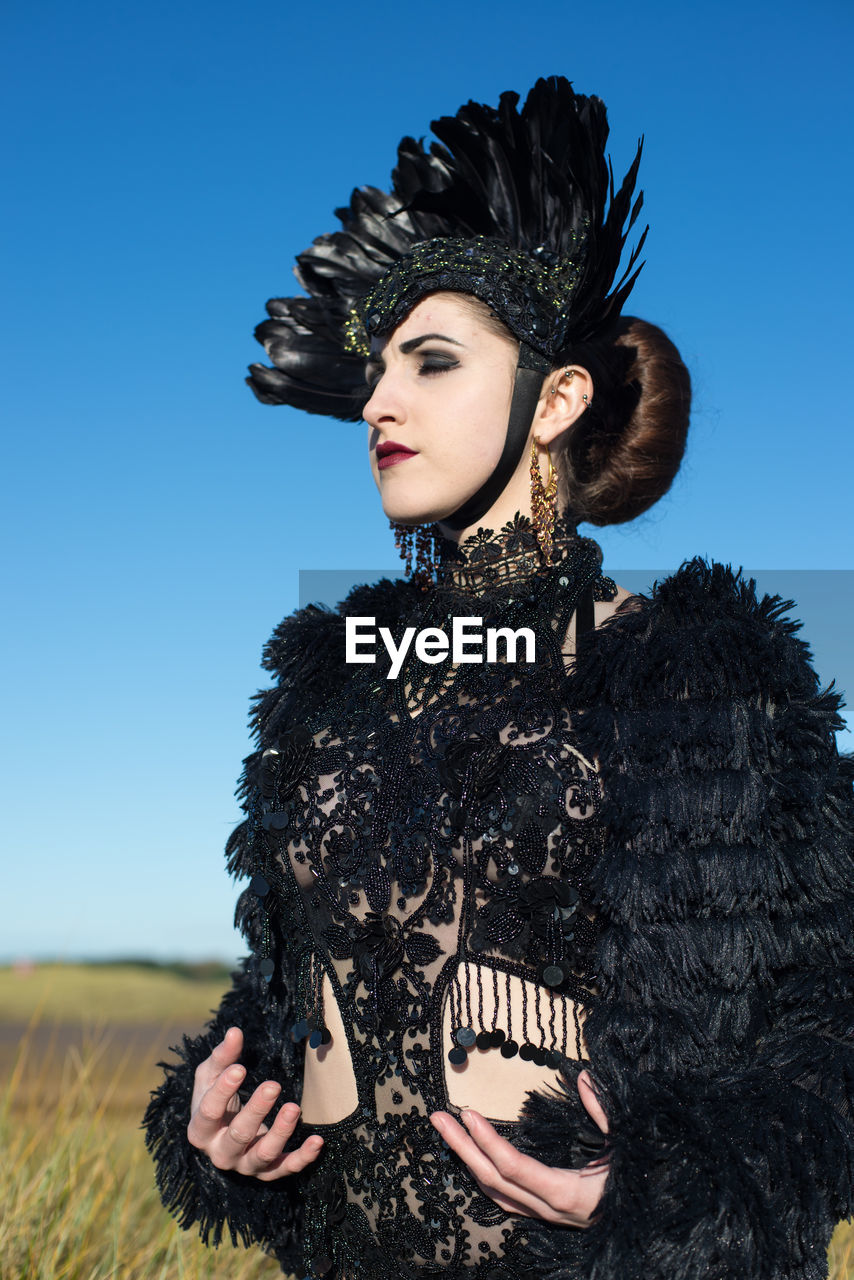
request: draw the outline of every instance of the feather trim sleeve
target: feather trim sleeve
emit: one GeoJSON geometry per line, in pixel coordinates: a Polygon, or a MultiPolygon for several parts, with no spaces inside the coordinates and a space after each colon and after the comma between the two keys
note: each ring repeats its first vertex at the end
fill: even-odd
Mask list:
{"type": "MultiPolygon", "coordinates": [[[[608,838],[595,874],[602,933],[599,950],[600,998],[584,1027],[592,1069],[609,1121],[610,1171],[596,1223],[566,1246],[586,1280],[825,1280],[831,1230],[852,1211],[854,1068],[852,922],[853,760],[838,755],[833,731],[843,726],[838,693],[820,689],[797,624],[780,615],[792,604],[764,596],[726,567],[693,560],[663,582],[633,611],[616,614],[579,658],[571,681],[583,748],[598,756],[608,838]]],[[[537,1098],[530,1112],[553,1145],[562,1125],[569,1139],[577,1128],[577,1101],[537,1098]]],[[[554,1233],[541,1253],[544,1280],[571,1274],[554,1255],[554,1233]]]]}
{"type": "MultiPolygon", "coordinates": [[[[264,1080],[278,1081],[283,1089],[267,1123],[286,1101],[300,1101],[303,1049],[291,1039],[296,989],[295,962],[273,912],[267,912],[255,881],[238,899],[234,920],[251,951],[232,976],[233,984],[202,1034],[173,1048],[179,1060],[160,1064],[165,1078],[152,1095],[143,1121],[147,1145],[155,1161],[157,1185],[164,1204],[185,1230],[196,1224],[203,1242],[217,1247],[227,1231],[233,1244],[260,1243],[288,1269],[296,1262],[300,1216],[297,1175],[270,1182],[215,1168],[205,1153],[190,1144],[187,1134],[196,1068],[207,1058],[231,1026],[240,1026],[245,1040],[240,1060],[247,1072],[238,1094],[243,1103],[264,1080]],[[272,980],[261,971],[264,955],[273,965],[272,980]]],[[[257,794],[260,751],[247,759],[241,785],[247,796],[244,806],[251,815],[234,829],[226,847],[231,872],[242,877],[262,869],[252,815],[257,794]]]]}
{"type": "MultiPolygon", "coordinates": [[[[271,1182],[219,1170],[186,1139],[195,1071],[232,1024],[245,1032],[241,1062],[248,1071],[239,1095],[245,1101],[258,1084],[269,1078],[282,1084],[282,1093],[273,1114],[285,1101],[300,1100],[304,1045],[295,1046],[291,1034],[295,1013],[296,967],[291,938],[284,933],[276,906],[265,899],[264,910],[251,887],[239,897],[235,920],[252,952],[233,976],[233,986],[203,1033],[174,1048],[179,1060],[161,1064],[165,1077],[152,1096],[143,1121],[147,1145],[155,1160],[157,1184],[165,1205],[185,1229],[197,1224],[203,1242],[217,1246],[227,1232],[234,1244],[260,1243],[289,1270],[298,1265],[300,1219],[298,1175],[271,1182]],[[260,959],[265,950],[273,960],[274,974],[269,985],[260,972],[260,959]]],[[[344,661],[344,619],[348,612],[374,612],[382,622],[391,622],[412,598],[411,585],[384,580],[372,587],[357,587],[336,611],[309,604],[280,623],[264,650],[263,665],[276,676],[276,684],[255,696],[249,722],[258,747],[246,758],[237,793],[247,817],[233,830],[226,847],[228,871],[238,877],[251,877],[266,870],[264,843],[257,830],[256,805],[263,782],[263,753],[298,725],[305,725],[349,674],[344,661]]]]}
{"type": "Polygon", "coordinates": [[[248,1070],[240,1095],[244,1102],[259,1083],[271,1078],[284,1085],[279,1104],[299,1097],[298,1077],[289,1031],[292,1015],[287,1002],[279,1000],[271,1010],[265,997],[265,985],[254,956],[244,961],[217,1013],[199,1038],[183,1037],[183,1044],[175,1049],[179,1060],[163,1064],[165,1079],[153,1094],[144,1118],[147,1145],[155,1161],[157,1185],[165,1205],[184,1230],[197,1225],[203,1243],[218,1246],[226,1232],[234,1244],[262,1243],[288,1270],[296,1262],[299,1216],[296,1176],[268,1182],[216,1169],[205,1154],[188,1143],[187,1132],[195,1070],[233,1024],[242,1027],[245,1047],[240,1061],[248,1070]]]}
{"type": "MultiPolygon", "coordinates": [[[[147,1145],[155,1161],[157,1183],[163,1202],[185,1230],[197,1225],[203,1243],[218,1246],[226,1232],[234,1244],[260,1243],[288,1269],[297,1264],[300,1214],[297,1175],[269,1182],[218,1169],[187,1138],[195,1071],[233,1024],[243,1029],[244,1049],[240,1060],[248,1072],[238,1094],[244,1102],[263,1080],[276,1080],[283,1089],[273,1115],[284,1102],[301,1099],[302,1046],[295,1046],[290,1033],[293,1024],[296,981],[294,956],[285,944],[275,911],[268,911],[250,887],[239,897],[235,919],[251,952],[233,976],[233,986],[201,1036],[184,1039],[174,1050],[179,1060],[161,1064],[165,1078],[152,1096],[143,1121],[147,1145]],[[274,977],[269,984],[259,969],[264,950],[274,962],[274,977]]],[[[228,871],[239,878],[264,872],[264,853],[256,820],[264,751],[290,726],[301,721],[324,696],[331,671],[337,668],[331,657],[338,639],[336,613],[310,605],[281,622],[264,651],[264,665],[278,676],[277,684],[254,697],[250,723],[258,748],[246,758],[237,793],[247,816],[230,835],[226,848],[228,871]]]]}

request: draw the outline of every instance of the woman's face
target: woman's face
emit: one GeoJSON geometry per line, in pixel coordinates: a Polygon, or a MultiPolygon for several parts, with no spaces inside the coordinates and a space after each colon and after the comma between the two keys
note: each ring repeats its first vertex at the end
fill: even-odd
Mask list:
{"type": "Polygon", "coordinates": [[[402,523],[416,524],[439,521],[455,512],[486,480],[498,462],[505,439],[519,347],[510,337],[496,333],[468,302],[453,293],[440,293],[424,297],[388,338],[374,342],[366,370],[372,393],[362,415],[368,424],[371,467],[387,517],[402,523]]]}

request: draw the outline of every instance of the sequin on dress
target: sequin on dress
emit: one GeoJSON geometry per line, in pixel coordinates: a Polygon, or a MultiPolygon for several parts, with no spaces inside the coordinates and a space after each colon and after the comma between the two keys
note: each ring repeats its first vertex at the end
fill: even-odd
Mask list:
{"type": "MultiPolygon", "coordinates": [[[[526,1217],[510,1216],[482,1192],[430,1123],[431,1111],[452,1110],[474,1055],[511,1071],[522,1062],[557,1070],[565,1060],[583,1058],[583,1017],[595,997],[595,922],[587,900],[587,877],[602,842],[596,769],[574,745],[565,644],[569,623],[584,592],[609,601],[618,589],[602,572],[599,546],[559,522],[552,568],[542,569],[529,521],[519,515],[497,535],[485,529],[458,548],[447,545],[437,584],[395,630],[396,645],[405,627],[451,632],[453,617],[480,618],[482,628],[528,629],[535,641],[535,659],[528,662],[522,631],[514,660],[499,636],[494,661],[427,661],[411,648],[396,679],[387,679],[388,660],[380,646],[375,664],[354,665],[346,685],[305,724],[291,725],[264,755],[252,814],[268,926],[293,949],[298,980],[294,1041],[306,1041],[307,1078],[347,1100],[348,1113],[332,1123],[302,1125],[296,1137],[322,1132],[325,1149],[304,1180],[305,1258],[312,1277],[382,1280],[393,1274],[523,1276],[526,1217]]],[[[512,1138],[512,1120],[495,1126],[512,1138]]]]}

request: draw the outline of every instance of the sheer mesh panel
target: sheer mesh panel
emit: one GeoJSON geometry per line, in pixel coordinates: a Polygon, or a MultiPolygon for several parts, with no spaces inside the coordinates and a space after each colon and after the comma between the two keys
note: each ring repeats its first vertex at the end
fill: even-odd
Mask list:
{"type": "Polygon", "coordinates": [[[308,1038],[303,1127],[324,1134],[324,1153],[306,1177],[306,1252],[313,1274],[386,1280],[405,1258],[420,1275],[466,1269],[491,1275],[517,1275],[512,1258],[525,1237],[525,1217],[510,1216],[481,1193],[465,1166],[449,1151],[429,1121],[430,1112],[474,1105],[510,1137],[527,1090],[556,1083],[562,1061],[583,1057],[582,1017],[596,997],[592,960],[597,933],[586,882],[602,841],[597,773],[574,745],[572,696],[562,650],[579,594],[594,583],[598,599],[611,599],[617,588],[600,574],[597,544],[575,537],[564,540],[562,562],[547,574],[502,577],[475,594],[471,580],[444,582],[402,626],[450,628],[453,616],[479,616],[485,626],[530,627],[536,636],[536,662],[426,663],[411,654],[396,680],[387,680],[382,665],[354,667],[352,681],[309,725],[293,730],[267,760],[278,772],[257,816],[266,833],[267,867],[282,907],[274,920],[298,955],[301,1006],[293,1035],[308,1038]],[[305,746],[294,752],[295,731],[305,746]]]}

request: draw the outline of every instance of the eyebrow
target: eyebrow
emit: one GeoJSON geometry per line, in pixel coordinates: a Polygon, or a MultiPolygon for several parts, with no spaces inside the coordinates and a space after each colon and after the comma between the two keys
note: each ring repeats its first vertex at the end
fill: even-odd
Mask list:
{"type": "MultiPolygon", "coordinates": [[[[442,333],[430,332],[408,340],[400,344],[399,348],[400,354],[409,355],[425,342],[432,340],[438,340],[461,347],[466,345],[442,333]]],[[[373,353],[368,358],[367,363],[383,365],[384,361],[381,353],[373,353]]]]}
{"type": "Polygon", "coordinates": [[[441,340],[461,347],[465,345],[445,335],[436,332],[424,334],[400,344],[399,349],[401,353],[405,355],[409,354],[416,349],[423,343],[429,340],[441,340]]]}

